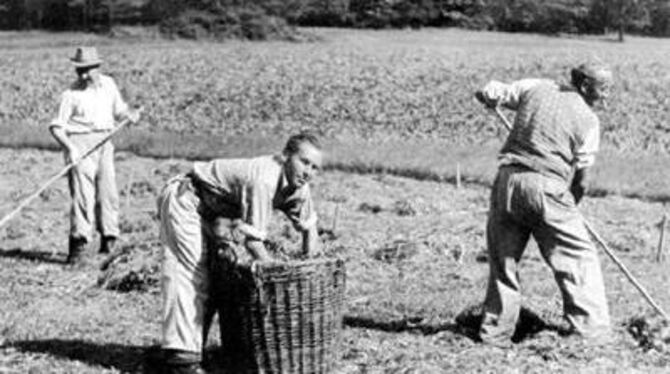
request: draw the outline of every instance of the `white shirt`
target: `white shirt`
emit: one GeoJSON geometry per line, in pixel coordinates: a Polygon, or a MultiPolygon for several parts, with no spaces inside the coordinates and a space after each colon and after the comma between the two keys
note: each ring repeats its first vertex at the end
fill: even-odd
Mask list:
{"type": "Polygon", "coordinates": [[[76,83],[69,89],[65,91],[62,95],[57,117],[49,125],[63,127],[69,133],[87,133],[102,130],[110,130],[114,128],[115,118],[128,112],[128,106],[123,100],[119,91],[114,81],[111,77],[101,74],[99,85],[90,85],[83,89],[76,87],[76,83]]]}
{"type": "Polygon", "coordinates": [[[288,217],[298,231],[306,231],[316,225],[317,221],[316,211],[311,196],[309,183],[295,190],[290,188],[284,174],[284,160],[279,156],[264,155],[259,157],[244,159],[218,159],[206,162],[195,162],[193,172],[198,180],[207,184],[211,192],[215,192],[217,196],[211,201],[203,201],[207,206],[215,211],[219,210],[221,216],[232,218],[240,218],[245,223],[257,230],[259,238],[266,236],[273,209],[279,209],[288,217]]]}

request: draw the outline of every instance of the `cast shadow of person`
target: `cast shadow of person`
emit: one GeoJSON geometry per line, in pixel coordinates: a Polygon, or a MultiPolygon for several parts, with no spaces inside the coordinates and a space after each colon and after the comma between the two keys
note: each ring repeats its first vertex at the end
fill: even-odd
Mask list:
{"type": "Polygon", "coordinates": [[[21,248],[17,248],[9,249],[0,248],[0,258],[7,258],[25,260],[43,263],[57,264],[61,264],[65,263],[65,258],[51,251],[25,250],[21,248]]]}
{"type": "MultiPolygon", "coordinates": [[[[482,310],[480,305],[469,307],[460,312],[453,320],[436,322],[425,321],[421,316],[406,317],[394,320],[378,320],[368,317],[345,315],[343,319],[343,325],[352,328],[363,328],[395,333],[406,332],[412,332],[424,335],[431,335],[443,332],[448,332],[468,338],[474,341],[480,341],[478,334],[482,319],[482,310]]],[[[512,342],[517,343],[530,338],[543,331],[552,331],[564,336],[568,332],[565,327],[550,321],[546,321],[530,309],[522,306],[512,342]]]]}
{"type": "Polygon", "coordinates": [[[27,353],[42,353],[74,361],[79,361],[92,366],[98,366],[107,369],[115,369],[124,373],[142,373],[143,355],[147,347],[140,346],[126,345],[111,343],[97,343],[81,340],[49,339],[42,340],[28,340],[12,342],[9,345],[19,351],[27,353]]]}

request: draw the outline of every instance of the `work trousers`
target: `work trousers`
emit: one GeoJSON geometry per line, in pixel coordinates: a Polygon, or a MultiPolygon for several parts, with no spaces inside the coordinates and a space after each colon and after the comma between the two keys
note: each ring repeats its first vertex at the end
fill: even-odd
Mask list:
{"type": "MultiPolygon", "coordinates": [[[[93,233],[94,223],[97,223],[97,229],[101,235],[119,237],[119,199],[114,166],[114,145],[109,141],[87,157],[81,160],[78,165],[72,168],[68,175],[69,188],[71,196],[70,224],[70,236],[85,239],[90,243],[93,233]]],[[[69,137],[82,153],[92,148],[107,136],[109,132],[97,132],[86,134],[70,134],[69,137]]]]}
{"type": "Polygon", "coordinates": [[[162,348],[173,349],[201,354],[203,339],[203,329],[208,298],[209,285],[207,252],[202,227],[203,222],[198,210],[200,202],[188,178],[181,176],[169,181],[161,193],[157,201],[160,220],[160,239],[163,244],[162,273],[162,300],[163,304],[162,327],[162,348]]]}
{"type": "Polygon", "coordinates": [[[609,332],[610,321],[601,269],[595,246],[590,239],[583,218],[565,181],[515,166],[501,166],[492,190],[487,228],[487,238],[490,272],[480,336],[483,341],[498,343],[507,341],[512,337],[519,314],[521,299],[517,268],[530,236],[534,237],[544,259],[552,270],[562,296],[564,316],[576,333],[589,337],[599,337],[609,332]]]}
{"type": "Polygon", "coordinates": [[[184,351],[200,355],[207,332],[215,311],[210,299],[211,269],[210,258],[215,240],[215,221],[203,218],[203,208],[202,203],[191,178],[187,176],[179,176],[169,181],[159,196],[157,201],[160,220],[160,238],[163,245],[162,272],[162,294],[163,298],[162,331],[162,349],[184,351]]]}

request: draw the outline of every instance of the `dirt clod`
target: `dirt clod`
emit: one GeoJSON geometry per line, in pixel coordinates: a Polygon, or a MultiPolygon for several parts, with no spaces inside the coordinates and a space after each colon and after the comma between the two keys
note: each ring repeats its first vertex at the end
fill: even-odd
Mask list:
{"type": "Polygon", "coordinates": [[[404,240],[396,240],[391,243],[383,246],[375,251],[373,257],[378,260],[389,263],[392,263],[408,259],[417,254],[420,250],[422,243],[404,240]]]}
{"type": "Polygon", "coordinates": [[[364,202],[359,205],[358,210],[362,212],[371,213],[376,214],[382,211],[383,209],[380,205],[376,204],[366,203],[368,202],[364,202]]]}
{"type": "Polygon", "coordinates": [[[104,262],[101,267],[101,273],[98,279],[98,286],[107,289],[122,292],[139,291],[146,292],[154,288],[158,285],[160,278],[160,245],[156,242],[144,243],[135,246],[125,246],[117,253],[111,254],[104,262]]]}
{"type": "Polygon", "coordinates": [[[416,206],[411,202],[407,200],[399,200],[394,203],[392,210],[394,213],[400,216],[416,216],[418,212],[416,206]]]}
{"type": "Polygon", "coordinates": [[[649,316],[634,316],[624,323],[626,329],[637,342],[642,349],[647,350],[655,350],[661,352],[670,352],[670,324],[664,318],[649,316]]]}

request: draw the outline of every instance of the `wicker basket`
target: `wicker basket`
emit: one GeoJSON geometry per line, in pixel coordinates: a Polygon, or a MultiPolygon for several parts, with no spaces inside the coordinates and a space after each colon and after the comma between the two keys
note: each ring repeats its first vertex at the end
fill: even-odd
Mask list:
{"type": "Polygon", "coordinates": [[[248,265],[230,265],[220,268],[216,283],[222,344],[222,362],[228,372],[241,373],[326,373],[332,368],[339,342],[345,286],[345,269],[343,260],[329,258],[301,261],[268,263],[248,265]]]}

